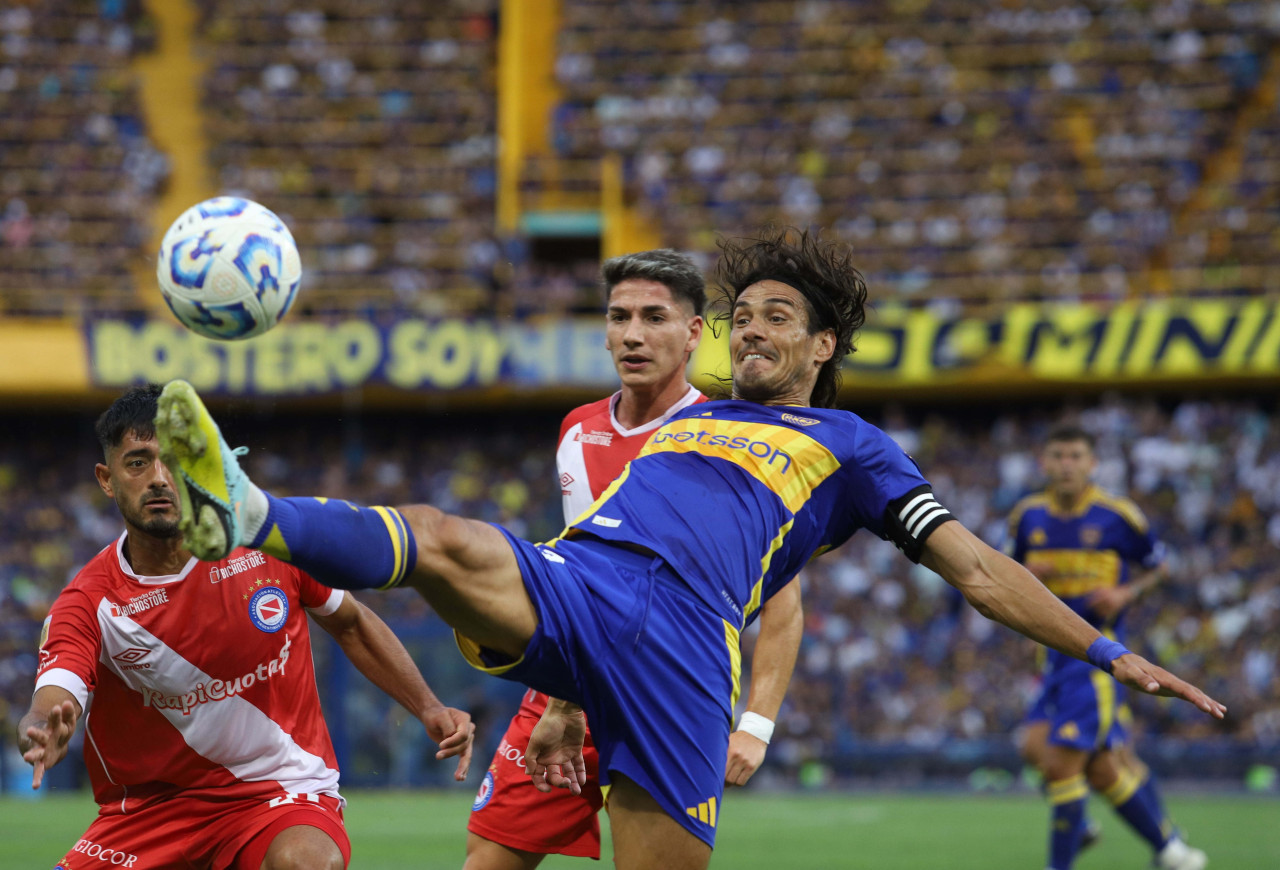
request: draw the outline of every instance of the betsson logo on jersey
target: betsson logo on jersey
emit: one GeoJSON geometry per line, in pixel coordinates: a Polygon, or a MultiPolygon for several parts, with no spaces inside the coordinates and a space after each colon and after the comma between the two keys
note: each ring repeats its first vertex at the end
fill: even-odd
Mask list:
{"type": "Polygon", "coordinates": [[[277,657],[266,663],[259,664],[256,669],[234,680],[213,679],[196,685],[193,690],[177,695],[166,695],[162,691],[144,686],[141,690],[143,705],[159,709],[180,710],[185,717],[198,706],[231,698],[249,689],[257,683],[285,673],[285,666],[288,659],[291,642],[287,634],[277,657]]]}
{"type": "Polygon", "coordinates": [[[658,447],[667,441],[680,442],[692,442],[710,447],[722,447],[732,450],[743,450],[771,467],[776,461],[782,461],[781,473],[785,475],[791,470],[792,458],[787,452],[765,441],[755,440],[745,436],[730,436],[726,434],[718,434],[712,435],[706,430],[699,431],[661,432],[653,438],[646,450],[656,452],[665,448],[658,447]]]}

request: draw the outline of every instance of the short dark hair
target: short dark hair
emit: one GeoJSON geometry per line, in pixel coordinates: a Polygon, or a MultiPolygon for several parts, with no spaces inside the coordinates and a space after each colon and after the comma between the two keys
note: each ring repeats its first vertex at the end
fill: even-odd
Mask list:
{"type": "Polygon", "coordinates": [[[616,285],[628,279],[651,280],[667,286],[675,300],[688,303],[695,315],[701,317],[704,311],[706,299],[705,280],[700,269],[690,258],[672,249],[656,249],[618,256],[604,261],[601,268],[602,281],[607,301],[616,285]]]}
{"type": "Polygon", "coordinates": [[[94,427],[95,434],[103,450],[105,456],[109,457],[110,451],[119,446],[127,433],[132,432],[143,441],[155,436],[155,419],[162,387],[154,383],[131,388],[113,402],[109,408],[99,416],[94,427]]]}
{"type": "Polygon", "coordinates": [[[722,253],[716,270],[720,293],[730,314],[738,298],[749,286],[765,280],[776,280],[799,291],[806,301],[809,335],[831,328],[836,338],[834,355],[821,367],[810,401],[813,407],[834,407],[841,382],[841,367],[846,356],[854,351],[854,337],[865,321],[866,286],[863,277],[853,264],[854,251],[846,244],[821,240],[820,233],[788,227],[766,227],[755,237],[721,240],[718,245],[722,253]]]}
{"type": "Polygon", "coordinates": [[[1093,434],[1077,424],[1065,423],[1052,426],[1045,438],[1045,447],[1052,443],[1073,442],[1080,441],[1085,443],[1092,451],[1096,449],[1096,439],[1093,434]]]}

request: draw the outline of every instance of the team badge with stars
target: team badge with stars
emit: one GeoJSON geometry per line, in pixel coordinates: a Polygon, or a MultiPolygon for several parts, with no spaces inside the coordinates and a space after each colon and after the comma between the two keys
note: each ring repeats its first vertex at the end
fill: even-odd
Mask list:
{"type": "Polygon", "coordinates": [[[289,604],[286,594],[276,586],[266,585],[254,592],[249,600],[249,616],[255,627],[264,632],[271,633],[277,632],[284,626],[288,616],[289,604]]]}
{"type": "Polygon", "coordinates": [[[1102,537],[1102,529],[1094,525],[1083,525],[1080,530],[1080,541],[1083,547],[1094,548],[1100,544],[1102,537]]]}
{"type": "Polygon", "coordinates": [[[1028,537],[1028,541],[1031,546],[1040,547],[1044,546],[1047,542],[1047,535],[1044,529],[1036,527],[1032,529],[1028,537]]]}

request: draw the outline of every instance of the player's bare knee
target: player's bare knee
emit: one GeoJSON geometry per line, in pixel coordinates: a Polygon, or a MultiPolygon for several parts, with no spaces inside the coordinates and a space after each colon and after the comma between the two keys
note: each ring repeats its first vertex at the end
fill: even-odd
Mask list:
{"type": "Polygon", "coordinates": [[[464,553],[471,536],[469,521],[428,505],[413,505],[398,509],[407,522],[414,535],[417,548],[417,570],[432,576],[448,576],[452,569],[458,567],[460,554],[464,553]]]}
{"type": "Polygon", "coordinates": [[[344,870],[345,864],[339,847],[329,836],[319,829],[303,825],[284,829],[273,841],[261,866],[261,870],[344,870]]]}

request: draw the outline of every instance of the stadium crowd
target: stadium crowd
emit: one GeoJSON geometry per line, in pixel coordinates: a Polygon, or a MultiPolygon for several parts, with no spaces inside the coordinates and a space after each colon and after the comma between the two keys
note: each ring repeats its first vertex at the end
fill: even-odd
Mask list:
{"type": "Polygon", "coordinates": [[[0,10],[0,312],[62,316],[84,311],[135,307],[133,270],[148,253],[149,229],[146,219],[168,175],[168,159],[150,143],[131,59],[151,49],[155,37],[140,0],[53,0],[36,4],[5,4],[0,10]]]}
{"type": "MultiPolygon", "coordinates": [[[[734,234],[767,221],[828,226],[860,247],[870,282],[918,305],[992,305],[1015,299],[1115,300],[1149,293],[1258,292],[1280,281],[1275,104],[1280,67],[1269,61],[1280,18],[1267,2],[1143,4],[1042,0],[993,7],[950,0],[895,2],[668,0],[619,4],[597,0],[564,0],[555,67],[559,100],[548,122],[554,154],[531,157],[520,184],[529,193],[563,178],[597,178],[602,155],[621,154],[629,197],[676,248],[709,253],[716,233],[734,234]]],[[[220,190],[259,198],[284,216],[299,238],[308,275],[304,309],[396,308],[426,314],[479,310],[518,313],[573,309],[590,283],[574,270],[533,263],[527,239],[502,236],[495,226],[498,0],[371,3],[354,0],[217,0],[202,4],[194,48],[207,60],[201,106],[210,147],[206,158],[220,190]]],[[[138,305],[128,264],[146,240],[145,220],[168,165],[148,142],[130,58],[153,46],[153,25],[139,0],[60,0],[5,9],[0,24],[0,308],[36,314],[138,305]]]]}
{"type": "MultiPolygon", "coordinates": [[[[1048,423],[1068,415],[1099,435],[1100,484],[1135,498],[1170,551],[1171,579],[1137,603],[1130,619],[1131,646],[1223,698],[1231,710],[1226,724],[1215,723],[1185,705],[1143,697],[1135,706],[1138,728],[1153,759],[1190,757],[1204,744],[1248,754],[1280,747],[1280,432],[1268,406],[1244,400],[1188,400],[1178,405],[1109,397],[1095,403],[1012,412],[940,412],[919,417],[891,407],[866,412],[911,451],[957,518],[995,544],[1004,537],[1004,517],[1017,499],[1037,485],[1036,450],[1048,423]]],[[[953,754],[962,746],[1011,749],[1011,736],[1035,690],[1036,669],[1031,644],[973,613],[937,576],[900,558],[890,544],[858,535],[846,547],[816,560],[804,574],[806,637],[768,762],[774,774],[788,779],[806,763],[819,762],[847,771],[849,757],[904,747],[922,758],[953,754]]],[[[254,452],[247,458],[256,480],[278,494],[328,491],[368,503],[425,502],[499,523],[536,540],[554,536],[560,528],[560,497],[553,483],[555,418],[532,415],[517,429],[495,417],[422,418],[417,433],[356,418],[289,429],[253,423],[254,452]]],[[[96,461],[96,445],[75,434],[89,431],[80,421],[53,421],[0,428],[0,717],[14,722],[29,700],[40,622],[59,589],[85,561],[120,532],[116,510],[82,472],[96,461]]],[[[424,632],[418,661],[433,686],[485,706],[487,679],[480,687],[418,595],[366,596],[397,629],[424,632]]],[[[347,703],[355,745],[381,747],[368,769],[407,771],[386,759],[421,751],[386,740],[385,704],[347,703]]],[[[232,443],[251,416],[224,419],[232,443]]],[[[321,666],[322,684],[333,662],[321,666]]],[[[507,707],[494,704],[499,721],[507,707]]]]}

